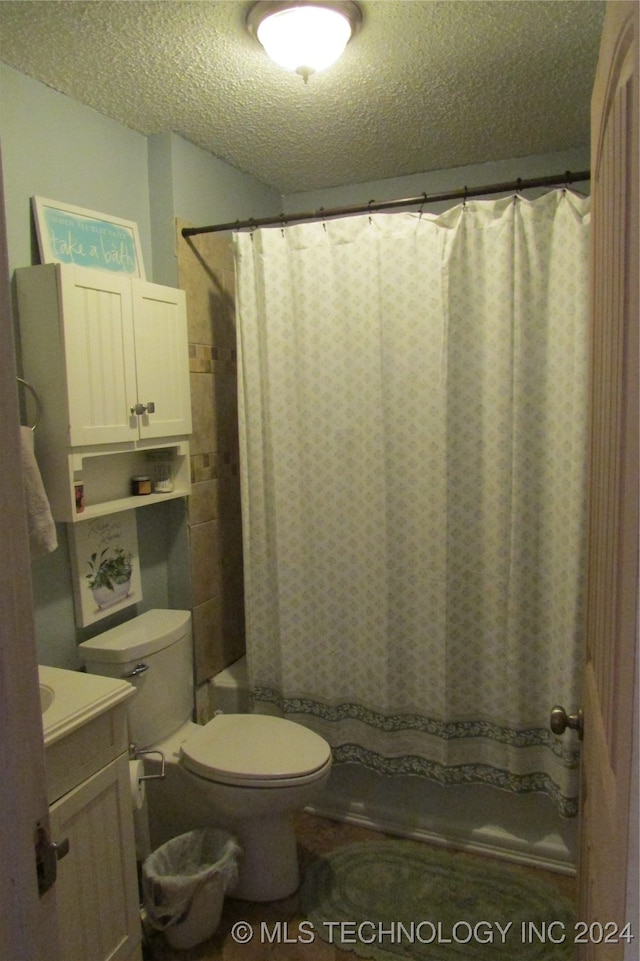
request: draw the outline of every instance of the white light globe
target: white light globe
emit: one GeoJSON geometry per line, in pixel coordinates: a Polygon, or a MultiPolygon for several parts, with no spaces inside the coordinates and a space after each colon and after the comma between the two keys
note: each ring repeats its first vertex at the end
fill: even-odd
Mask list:
{"type": "Polygon", "coordinates": [[[305,77],[314,72],[326,69],[339,59],[351,37],[351,26],[347,17],[338,10],[319,6],[304,5],[278,11],[265,18],[256,29],[257,37],[271,59],[286,69],[300,73],[305,77]]]}

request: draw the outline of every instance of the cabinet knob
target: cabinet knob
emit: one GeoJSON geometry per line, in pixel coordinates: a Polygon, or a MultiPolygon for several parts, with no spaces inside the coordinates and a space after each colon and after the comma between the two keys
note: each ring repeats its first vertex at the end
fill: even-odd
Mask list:
{"type": "Polygon", "coordinates": [[[142,415],[146,413],[150,414],[155,412],[155,402],[150,402],[146,404],[137,403],[129,409],[132,415],[142,415]]]}

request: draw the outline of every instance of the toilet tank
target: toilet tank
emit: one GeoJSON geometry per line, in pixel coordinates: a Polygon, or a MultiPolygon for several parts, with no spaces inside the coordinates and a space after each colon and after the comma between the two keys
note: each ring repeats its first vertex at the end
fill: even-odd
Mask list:
{"type": "Polygon", "coordinates": [[[79,645],[78,651],[84,662],[88,673],[127,679],[136,688],[137,694],[127,702],[128,709],[129,737],[139,750],[147,748],[172,733],[193,716],[193,662],[191,636],[191,616],[189,611],[154,609],[146,612],[79,645]]]}

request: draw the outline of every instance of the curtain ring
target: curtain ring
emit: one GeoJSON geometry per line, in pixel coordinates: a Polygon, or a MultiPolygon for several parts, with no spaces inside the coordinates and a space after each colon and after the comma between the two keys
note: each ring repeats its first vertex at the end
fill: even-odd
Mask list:
{"type": "Polygon", "coordinates": [[[466,184],[463,189],[464,189],[463,202],[463,210],[467,208],[466,207],[468,196],[468,189],[466,184]]]}
{"type": "Polygon", "coordinates": [[[423,192],[422,196],[423,198],[422,203],[420,207],[419,214],[419,220],[421,220],[423,213],[424,207],[427,201],[427,193],[423,192]]]}
{"type": "Polygon", "coordinates": [[[369,216],[369,225],[372,225],[372,217],[371,206],[375,201],[376,200],[372,199],[368,202],[369,216]]]}

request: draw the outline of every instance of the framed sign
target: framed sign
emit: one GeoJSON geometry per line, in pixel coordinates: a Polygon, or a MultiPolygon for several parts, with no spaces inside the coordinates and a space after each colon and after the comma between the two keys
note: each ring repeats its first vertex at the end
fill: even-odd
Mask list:
{"type": "Polygon", "coordinates": [[[141,601],[142,597],[135,510],[129,510],[66,526],[70,529],[70,553],[73,576],[76,623],[80,626],[88,626],[119,610],[141,601]]]}
{"type": "Polygon", "coordinates": [[[40,255],[41,263],[70,263],[80,266],[120,273],[146,280],[142,258],[137,224],[81,208],[34,196],[32,202],[40,255]]]}

